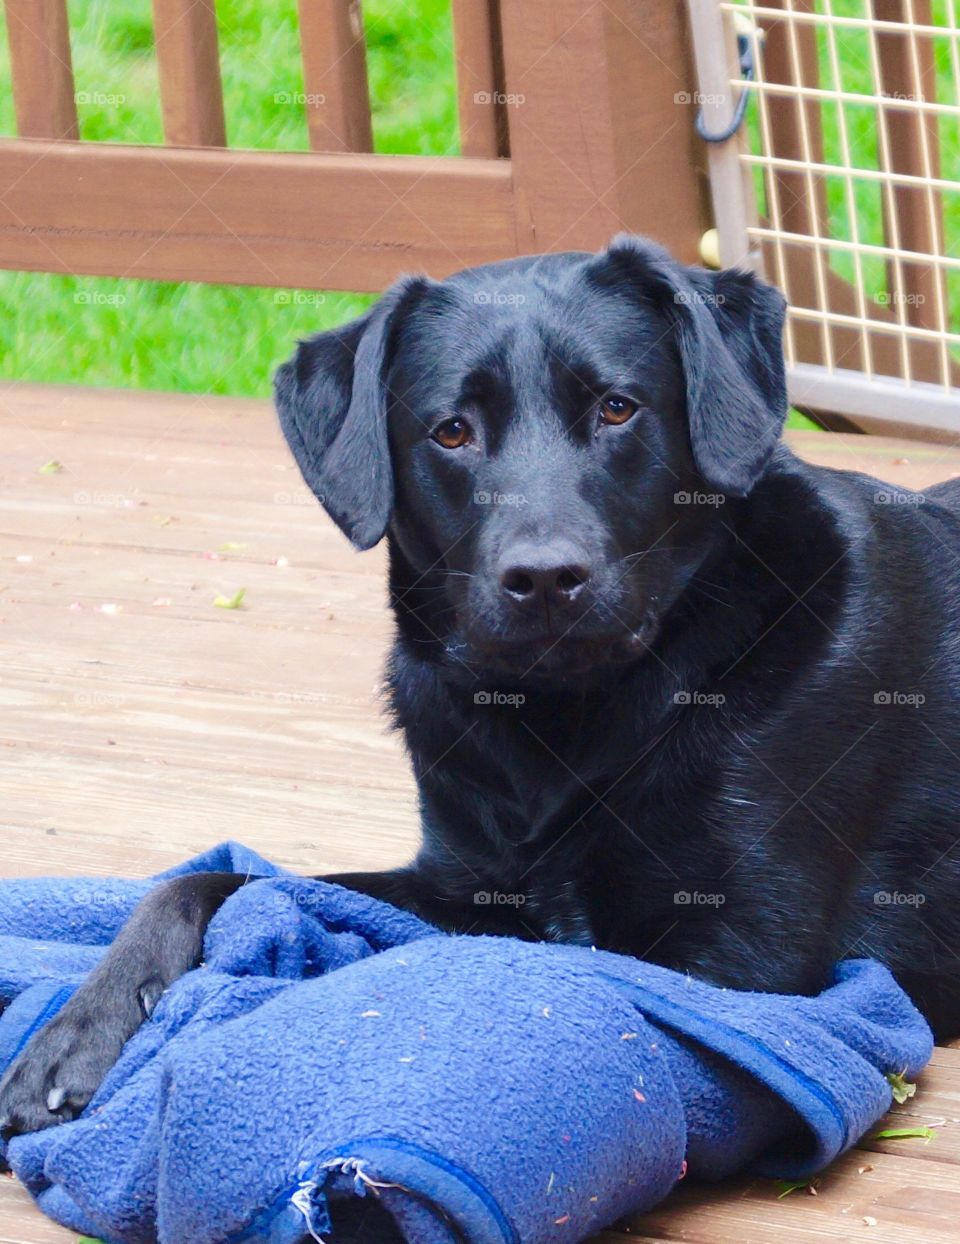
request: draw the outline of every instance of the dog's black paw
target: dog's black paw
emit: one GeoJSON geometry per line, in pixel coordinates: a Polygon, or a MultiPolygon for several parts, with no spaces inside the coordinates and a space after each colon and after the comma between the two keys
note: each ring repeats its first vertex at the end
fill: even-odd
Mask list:
{"type": "Polygon", "coordinates": [[[155,888],[141,901],[102,959],[57,1016],[40,1029],[0,1080],[0,1136],[5,1140],[22,1133],[41,1130],[72,1120],[83,1112],[130,1038],[150,1016],[167,986],[199,963],[206,926],[222,902],[250,879],[247,875],[210,873],[177,877],[155,888]]]}
{"type": "Polygon", "coordinates": [[[15,1135],[40,1130],[75,1119],[83,1111],[118,1056],[128,1033],[128,1026],[119,1018],[91,1010],[91,1001],[78,994],[47,1024],[31,1040],[0,1080],[0,1137],[6,1140],[15,1135]]]}

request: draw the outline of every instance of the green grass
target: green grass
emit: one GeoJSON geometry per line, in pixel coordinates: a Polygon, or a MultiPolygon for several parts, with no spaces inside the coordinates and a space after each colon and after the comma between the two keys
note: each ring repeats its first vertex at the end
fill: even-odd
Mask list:
{"type": "MultiPolygon", "coordinates": [[[[339,323],[364,309],[372,299],[363,295],[0,272],[0,374],[17,379],[244,395],[267,395],[273,367],[290,353],[295,338],[339,323]]],[[[380,152],[455,154],[459,151],[449,0],[364,0],[375,147],[380,152]]],[[[160,144],[162,135],[150,0],[70,0],[70,20],[81,135],[86,140],[160,144]]],[[[294,0],[217,0],[228,142],[235,147],[306,151],[307,129],[301,105],[283,100],[303,91],[294,0]]],[[[0,135],[15,133],[4,25],[0,21],[0,135]]]]}
{"type": "MultiPolygon", "coordinates": [[[[369,304],[368,296],[0,272],[0,374],[28,380],[254,395],[268,394],[271,372],[299,336],[342,322],[369,304]]],[[[377,151],[456,154],[458,141],[449,0],[363,0],[377,151]]],[[[88,140],[160,144],[162,135],[150,0],[69,0],[81,136],[88,140]]],[[[294,0],[217,0],[229,144],[279,150],[306,150],[307,130],[301,106],[285,101],[303,90],[294,0]]],[[[843,89],[856,92],[870,88],[869,49],[864,34],[839,32],[843,89]]],[[[877,132],[873,109],[848,107],[847,118],[854,161],[876,162],[877,132]]],[[[856,216],[862,241],[883,242],[883,208],[876,187],[857,187],[856,216]]],[[[940,118],[941,176],[960,180],[960,127],[953,116],[940,118]]],[[[844,179],[829,177],[827,191],[832,236],[853,237],[844,179]]],[[[0,22],[0,135],[15,133],[4,28],[0,22]]],[[[943,196],[948,254],[960,253],[960,195],[943,196]]],[[[824,115],[826,160],[839,163],[842,152],[836,105],[826,104],[824,115]]],[[[947,40],[938,45],[938,99],[955,103],[947,40]]],[[[864,260],[864,275],[870,295],[884,293],[886,276],[882,261],[864,260]]],[[[960,273],[949,276],[951,319],[960,325],[960,273]]],[[[826,38],[820,34],[821,82],[833,85],[826,38]]],[[[836,14],[863,15],[863,0],[833,0],[836,14]]],[[[830,261],[849,280],[855,275],[851,257],[835,254],[830,261]]],[[[932,0],[936,20],[944,19],[947,0],[932,0]]],[[[756,140],[755,102],[750,123],[756,140]]],[[[758,195],[763,208],[763,186],[758,176],[758,195]]]]}

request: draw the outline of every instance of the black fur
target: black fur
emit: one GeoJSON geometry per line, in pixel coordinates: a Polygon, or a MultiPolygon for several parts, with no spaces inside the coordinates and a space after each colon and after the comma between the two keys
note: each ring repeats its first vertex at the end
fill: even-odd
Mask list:
{"type": "MultiPolygon", "coordinates": [[[[859,475],[802,464],[778,440],[787,406],[780,338],[783,298],[749,274],[684,269],[653,244],[622,237],[604,254],[539,256],[460,273],[443,282],[405,281],[363,319],[304,343],[276,379],[280,418],[307,481],[345,533],[363,549],[387,533],[396,638],[388,668],[391,710],[408,748],[421,793],[423,845],[413,866],[386,874],[353,874],[338,879],[413,909],[447,928],[576,941],[647,958],[731,987],[806,993],[823,987],[838,957],[872,955],[889,964],[943,1038],[960,1034],[960,705],[958,483],[913,496],[859,475]],[[444,450],[430,434],[453,415],[473,425],[473,443],[444,450]],[[598,409],[612,392],[640,409],[620,427],[599,420],[598,409]]],[[[62,1047],[77,1038],[67,1011],[59,1033],[42,1033],[0,1088],[8,1131],[57,1122],[43,1098],[54,1082],[81,1100],[62,1047]]],[[[129,1003],[157,965],[112,959],[116,1022],[105,1002],[98,1023],[111,1031],[84,1035],[104,1070],[136,1016],[129,1003]]],[[[132,922],[134,944],[147,948],[166,901],[162,896],[132,922]]],[[[194,962],[192,942],[174,970],[194,962]]]]}

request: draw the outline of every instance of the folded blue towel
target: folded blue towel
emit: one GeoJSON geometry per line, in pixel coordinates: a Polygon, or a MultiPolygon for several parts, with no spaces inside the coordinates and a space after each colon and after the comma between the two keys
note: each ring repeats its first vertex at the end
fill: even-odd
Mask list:
{"type": "MultiPolygon", "coordinates": [[[[9,1142],[7,1160],[47,1213],[71,1228],[118,1244],[338,1240],[344,1216],[374,1202],[392,1217],[402,1238],[425,1244],[575,1241],[657,1203],[686,1171],[713,1180],[741,1168],[797,1179],[821,1168],[855,1142],[891,1105],[887,1073],[918,1074],[932,1052],[930,1029],[884,967],[867,959],[842,962],[831,987],[813,999],[722,990],[648,963],[584,948],[443,935],[405,912],[329,884],[292,877],[240,847],[228,843],[174,871],[235,870],[263,876],[227,900],[208,930],[205,965],[173,985],[132,1041],[80,1120],[9,1142]]],[[[151,883],[73,879],[0,882],[0,1048],[0,1071],[69,995],[151,883]]]]}

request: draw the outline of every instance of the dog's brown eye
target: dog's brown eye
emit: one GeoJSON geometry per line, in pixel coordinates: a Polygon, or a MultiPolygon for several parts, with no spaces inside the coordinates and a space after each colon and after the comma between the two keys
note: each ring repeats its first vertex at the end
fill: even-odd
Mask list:
{"type": "Polygon", "coordinates": [[[603,422],[613,425],[621,425],[628,421],[636,412],[638,408],[636,404],[628,399],[618,395],[610,395],[599,404],[599,416],[603,422]]]}
{"type": "Polygon", "coordinates": [[[472,429],[466,421],[460,418],[451,418],[440,424],[432,434],[433,439],[445,449],[455,449],[460,448],[471,443],[473,439],[472,429]]]}

